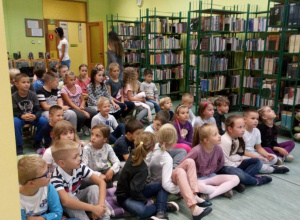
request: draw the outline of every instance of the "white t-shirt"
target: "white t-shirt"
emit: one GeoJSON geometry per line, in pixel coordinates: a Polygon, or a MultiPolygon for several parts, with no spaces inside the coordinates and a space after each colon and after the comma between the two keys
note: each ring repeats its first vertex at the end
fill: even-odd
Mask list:
{"type": "Polygon", "coordinates": [[[193,127],[194,125],[194,127],[199,126],[201,126],[206,123],[212,123],[216,125],[216,122],[214,117],[212,117],[206,120],[204,120],[199,116],[197,116],[194,121],[193,127]]]}
{"type": "Polygon", "coordinates": [[[50,147],[46,149],[42,158],[46,161],[47,165],[52,165],[53,169],[57,167],[57,165],[54,160],[52,156],[52,154],[51,147],[50,147]]]}
{"type": "Polygon", "coordinates": [[[59,57],[61,57],[62,53],[62,45],[65,44],[65,49],[64,56],[62,60],[62,61],[69,60],[70,58],[68,54],[68,47],[69,49],[68,40],[67,42],[66,38],[64,38],[61,40],[60,41],[57,48],[58,48],[59,53],[59,57]]]}
{"type": "Polygon", "coordinates": [[[91,125],[92,129],[95,125],[102,124],[103,124],[109,127],[110,128],[110,132],[113,132],[116,127],[117,129],[118,123],[113,115],[108,114],[108,118],[104,118],[101,114],[102,113],[99,113],[93,117],[92,120],[91,125]]]}
{"type": "Polygon", "coordinates": [[[258,144],[261,144],[261,134],[258,128],[254,128],[252,132],[251,133],[246,130],[243,136],[243,138],[245,142],[245,148],[249,153],[256,152],[256,150],[254,146],[258,144]]]}
{"type": "Polygon", "coordinates": [[[196,118],[192,110],[193,109],[189,109],[189,120],[194,127],[194,122],[196,118]]]}
{"type": "Polygon", "coordinates": [[[155,133],[154,129],[153,129],[152,125],[149,125],[149,127],[148,125],[144,131],[147,132],[155,133]]]}

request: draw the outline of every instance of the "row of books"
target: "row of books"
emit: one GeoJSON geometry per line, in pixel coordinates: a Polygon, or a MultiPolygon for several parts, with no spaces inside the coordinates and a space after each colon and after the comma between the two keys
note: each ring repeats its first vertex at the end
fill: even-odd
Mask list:
{"type": "Polygon", "coordinates": [[[204,79],[202,78],[200,82],[201,90],[204,91],[219,91],[223,89],[225,89],[226,81],[226,76],[222,75],[219,75],[208,79],[204,79]]]}
{"type": "Polygon", "coordinates": [[[262,67],[262,57],[258,58],[252,57],[245,57],[245,69],[258,70],[260,70],[262,67]]]}
{"type": "Polygon", "coordinates": [[[255,39],[257,38],[251,38],[246,41],[246,50],[249,51],[264,51],[264,40],[261,38],[255,39]]]}
{"type": "Polygon", "coordinates": [[[251,32],[264,32],[266,29],[267,19],[263,17],[258,17],[260,18],[250,18],[248,22],[249,22],[248,27],[248,31],[251,32]]]}
{"type": "Polygon", "coordinates": [[[157,54],[150,54],[150,65],[156,65],[173,64],[179,64],[183,63],[183,52],[181,51],[177,53],[165,52],[157,54]]]}
{"type": "Polygon", "coordinates": [[[199,70],[202,71],[224,71],[228,69],[228,58],[224,57],[219,57],[214,55],[208,56],[206,56],[200,55],[198,58],[196,54],[190,54],[190,65],[194,66],[198,65],[197,64],[199,60],[199,70]]]}
{"type": "MultiPolygon", "coordinates": [[[[171,23],[169,22],[169,18],[156,18],[149,22],[149,31],[154,33],[172,33],[177,34],[186,33],[187,31],[187,22],[175,22],[171,23]]],[[[141,29],[142,33],[146,33],[146,22],[142,22],[144,23],[141,23],[141,29]]]]}
{"type": "Polygon", "coordinates": [[[292,112],[290,111],[281,111],[281,126],[285,128],[292,129],[292,112]]]}
{"type": "Polygon", "coordinates": [[[265,58],[264,63],[264,69],[263,73],[266,74],[276,74],[278,70],[279,58],[280,57],[274,57],[270,58],[265,58]]]}
{"type": "Polygon", "coordinates": [[[165,83],[155,83],[156,86],[158,91],[158,95],[165,95],[169,94],[173,92],[177,92],[180,91],[180,82],[178,81],[169,81],[165,83]]]}
{"type": "Polygon", "coordinates": [[[270,99],[275,99],[276,95],[276,79],[266,79],[264,80],[263,81],[263,82],[261,94],[263,98],[270,99]]]}
{"type": "Polygon", "coordinates": [[[248,88],[260,89],[262,80],[261,81],[261,77],[260,77],[244,76],[243,87],[248,88]]]}
{"type": "Polygon", "coordinates": [[[180,39],[173,37],[163,36],[161,36],[154,39],[150,40],[149,48],[152,49],[177,49],[181,48],[181,44],[180,39]]]}
{"type": "Polygon", "coordinates": [[[291,35],[289,38],[289,47],[288,49],[289,53],[299,53],[300,51],[300,36],[299,34],[297,35],[291,35]]]}
{"type": "Polygon", "coordinates": [[[128,63],[136,63],[141,62],[141,54],[139,53],[132,52],[130,53],[126,53],[124,57],[123,58],[123,62],[128,63]]]}
{"type": "Polygon", "coordinates": [[[249,93],[245,93],[242,98],[242,104],[245,105],[259,107],[260,101],[260,95],[258,94],[249,93]]]}
{"type": "MultiPolygon", "coordinates": [[[[153,80],[162,80],[175,79],[179,79],[183,78],[184,70],[184,66],[182,65],[175,67],[171,69],[169,68],[160,69],[156,68],[157,69],[152,69],[153,75],[153,80]]],[[[142,71],[143,73],[143,68],[142,71]]]]}
{"type": "Polygon", "coordinates": [[[215,36],[204,36],[201,41],[200,49],[203,51],[241,51],[243,47],[243,43],[244,41],[237,38],[230,38],[215,36]]]}
{"type": "Polygon", "coordinates": [[[274,5],[274,7],[270,8],[270,15],[269,26],[281,26],[283,25],[284,17],[284,4],[276,4],[278,5],[274,5]]]}
{"type": "Polygon", "coordinates": [[[288,21],[288,25],[291,26],[296,25],[294,26],[299,25],[300,25],[300,4],[299,2],[297,3],[293,3],[289,5],[289,10],[288,21]]]}
{"type": "Polygon", "coordinates": [[[140,34],[140,26],[138,25],[133,26],[132,24],[123,23],[121,24],[120,24],[114,27],[114,30],[117,30],[118,35],[128,35],[139,36],[140,34]]]}
{"type": "Polygon", "coordinates": [[[203,18],[201,22],[203,22],[203,24],[202,26],[204,31],[237,31],[241,32],[245,31],[245,27],[246,21],[244,20],[246,19],[233,17],[229,16],[222,15],[218,16],[214,16],[202,17],[203,18]]]}
{"type": "MultiPolygon", "coordinates": [[[[287,64],[287,69],[286,76],[287,78],[291,78],[296,79],[297,77],[297,75],[298,63],[291,63],[287,64]]],[[[300,71],[299,69],[298,71],[300,71]]]]}
{"type": "MultiPolygon", "coordinates": [[[[127,41],[123,41],[122,44],[124,49],[140,49],[141,47],[141,41],[139,40],[125,40],[127,41]]],[[[144,43],[143,45],[145,45],[144,43]]]]}

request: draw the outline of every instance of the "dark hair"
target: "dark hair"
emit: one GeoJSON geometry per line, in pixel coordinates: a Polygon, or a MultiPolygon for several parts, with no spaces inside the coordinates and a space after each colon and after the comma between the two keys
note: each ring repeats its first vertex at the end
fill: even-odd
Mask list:
{"type": "Polygon", "coordinates": [[[139,121],[135,119],[132,119],[128,120],[125,124],[125,132],[128,133],[128,132],[132,134],[137,130],[140,129],[144,129],[144,128],[143,124],[139,121]]]}
{"type": "Polygon", "coordinates": [[[214,104],[216,107],[219,106],[220,106],[225,104],[229,106],[230,104],[230,102],[228,98],[224,96],[219,96],[219,97],[215,99],[214,104]]]}
{"type": "Polygon", "coordinates": [[[149,74],[153,75],[153,73],[151,69],[150,68],[146,68],[143,73],[144,77],[145,76],[149,74]]]}
{"type": "Polygon", "coordinates": [[[22,78],[28,77],[29,79],[29,76],[27,74],[23,73],[20,73],[16,74],[16,75],[14,79],[16,83],[17,82],[22,78]]]}
{"type": "MultiPolygon", "coordinates": [[[[95,85],[96,87],[95,76],[100,72],[101,72],[99,69],[95,68],[94,67],[91,71],[91,78],[90,82],[92,86],[92,88],[93,94],[95,91],[95,85]]],[[[101,82],[100,84],[103,88],[104,83],[105,82],[101,82]]],[[[105,75],[105,71],[103,74],[105,75]]]]}
{"type": "Polygon", "coordinates": [[[110,33],[109,31],[108,38],[108,45],[112,47],[110,48],[115,52],[117,56],[119,56],[123,57],[124,55],[124,49],[120,40],[117,33],[113,31],[111,31],[110,33]]]}
{"type": "Polygon", "coordinates": [[[44,73],[46,73],[46,69],[41,67],[36,67],[33,72],[34,75],[36,75],[36,77],[40,79],[41,78],[43,77],[44,73]]]}
{"type": "Polygon", "coordinates": [[[59,78],[59,77],[56,73],[48,71],[48,72],[45,73],[44,81],[45,83],[51,81],[55,80],[55,78],[59,78]]]}
{"type": "Polygon", "coordinates": [[[198,108],[197,115],[201,117],[202,118],[203,118],[203,114],[205,109],[210,105],[214,106],[213,105],[212,102],[209,100],[208,100],[204,102],[200,102],[198,106],[198,108]]]}
{"type": "Polygon", "coordinates": [[[103,124],[100,124],[96,125],[91,129],[92,131],[96,129],[100,130],[104,138],[108,139],[106,140],[108,141],[110,134],[110,128],[107,126],[103,124]]]}
{"type": "Polygon", "coordinates": [[[54,32],[58,34],[60,38],[63,38],[64,36],[64,32],[62,28],[61,27],[57,27],[53,30],[56,31],[54,32]]]}
{"type": "Polygon", "coordinates": [[[49,114],[52,115],[56,113],[57,111],[62,110],[64,109],[60,106],[58,105],[54,105],[50,107],[49,110],[49,114]]]}
{"type": "Polygon", "coordinates": [[[243,113],[244,118],[245,117],[249,115],[251,113],[257,113],[259,115],[258,111],[254,109],[248,108],[249,109],[245,109],[243,113]]]}
{"type": "Polygon", "coordinates": [[[160,121],[162,124],[163,125],[169,122],[170,116],[170,115],[169,111],[164,110],[160,110],[162,111],[159,111],[156,115],[154,119],[160,121]]]}
{"type": "MultiPolygon", "coordinates": [[[[88,66],[85,64],[81,64],[79,67],[79,71],[80,71],[82,67],[86,67],[88,70],[88,66]]],[[[82,77],[80,73],[78,76],[79,77],[77,77],[80,82],[82,82],[82,77]]]]}

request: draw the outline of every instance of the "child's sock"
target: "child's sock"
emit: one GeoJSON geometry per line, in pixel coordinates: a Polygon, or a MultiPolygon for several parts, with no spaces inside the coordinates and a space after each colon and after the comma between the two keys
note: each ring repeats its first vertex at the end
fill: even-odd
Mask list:
{"type": "Polygon", "coordinates": [[[201,203],[205,201],[205,200],[201,198],[196,195],[194,195],[194,197],[197,202],[197,203],[201,203]]]}
{"type": "Polygon", "coordinates": [[[203,211],[205,209],[198,206],[195,206],[194,210],[192,214],[193,216],[197,216],[201,214],[203,211]]]}

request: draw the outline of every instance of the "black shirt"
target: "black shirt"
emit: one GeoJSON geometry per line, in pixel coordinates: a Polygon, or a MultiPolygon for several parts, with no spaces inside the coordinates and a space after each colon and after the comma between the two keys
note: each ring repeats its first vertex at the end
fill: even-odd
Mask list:
{"type": "Polygon", "coordinates": [[[261,135],[261,143],[262,147],[268,147],[272,149],[276,146],[278,147],[278,145],[279,145],[277,141],[278,128],[274,123],[273,127],[270,127],[266,125],[263,123],[262,123],[257,126],[257,127],[260,131],[261,135]]]}
{"type": "Polygon", "coordinates": [[[133,148],[134,150],[134,142],[129,141],[126,137],[125,135],[120,137],[119,137],[114,144],[114,145],[113,149],[116,155],[119,159],[121,161],[125,161],[123,155],[131,154],[130,153],[130,152],[133,148]]]}
{"type": "Polygon", "coordinates": [[[219,131],[219,134],[222,135],[225,133],[225,130],[223,130],[222,125],[223,122],[225,125],[225,116],[218,113],[217,109],[214,113],[214,116],[216,123],[217,126],[219,131]]]}
{"type": "Polygon", "coordinates": [[[51,145],[52,141],[52,132],[53,128],[48,122],[42,129],[42,133],[45,147],[47,148],[51,145]]]}

